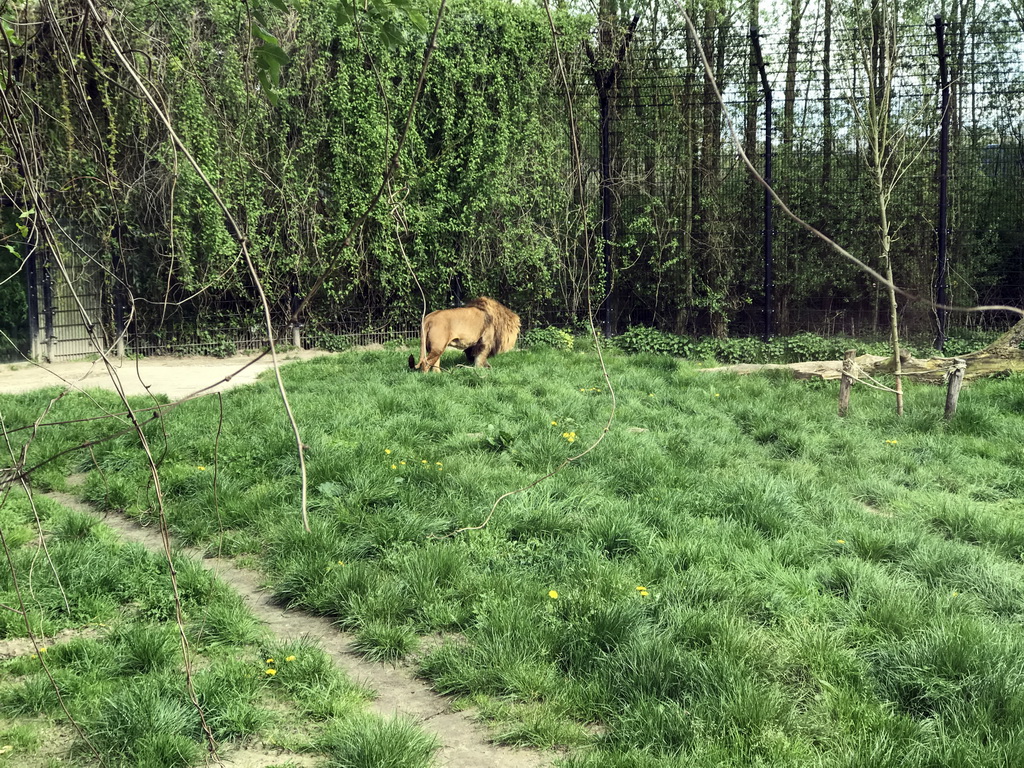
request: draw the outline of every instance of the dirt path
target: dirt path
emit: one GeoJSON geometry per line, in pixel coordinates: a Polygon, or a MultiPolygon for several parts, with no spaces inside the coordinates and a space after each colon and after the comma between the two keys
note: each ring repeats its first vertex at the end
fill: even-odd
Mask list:
{"type": "MultiPolygon", "coordinates": [[[[239,354],[228,358],[195,357],[158,357],[113,361],[109,371],[102,361],[74,361],[45,364],[22,363],[0,366],[0,393],[15,394],[52,386],[66,386],[76,390],[91,388],[116,389],[115,382],[130,396],[151,393],[165,394],[174,401],[210,387],[210,391],[221,391],[255,381],[259,374],[273,367],[269,354],[256,361],[256,355],[239,354]]],[[[309,359],[331,353],[314,350],[293,350],[278,354],[279,364],[309,359]]]]}
{"type": "MultiPolygon", "coordinates": [[[[337,630],[329,620],[275,605],[268,591],[261,588],[259,574],[249,570],[238,568],[228,559],[204,558],[202,552],[183,548],[178,551],[199,561],[237,591],[257,617],[280,638],[308,637],[316,640],[337,665],[355,681],[376,693],[370,709],[384,716],[398,715],[413,718],[424,731],[434,734],[441,745],[437,762],[446,768],[537,768],[551,764],[553,758],[533,750],[512,749],[490,743],[485,727],[471,720],[471,711],[452,711],[449,698],[437,695],[422,681],[414,677],[408,668],[365,661],[354,652],[353,637],[337,630]]],[[[151,550],[163,551],[160,534],[153,527],[143,527],[116,514],[100,515],[92,508],[67,493],[52,492],[45,495],[64,506],[92,514],[127,540],[139,543],[151,550]]]]}

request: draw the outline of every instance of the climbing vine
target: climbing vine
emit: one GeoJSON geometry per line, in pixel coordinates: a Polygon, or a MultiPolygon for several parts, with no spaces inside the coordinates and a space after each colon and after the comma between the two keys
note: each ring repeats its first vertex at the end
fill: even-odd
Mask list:
{"type": "MultiPolygon", "coordinates": [[[[305,309],[305,322],[327,321],[358,311],[370,322],[387,322],[415,315],[420,303],[402,248],[435,305],[446,304],[453,294],[496,292],[521,307],[553,296],[558,288],[558,217],[568,206],[565,123],[559,117],[559,94],[546,87],[551,71],[551,38],[546,19],[539,10],[492,0],[458,0],[445,14],[414,122],[393,171],[392,195],[376,197],[414,93],[425,41],[421,15],[408,9],[387,18],[388,30],[366,14],[338,12],[343,4],[304,4],[298,13],[280,1],[244,4],[231,0],[160,0],[145,4],[121,0],[108,11],[111,28],[165,104],[175,130],[230,209],[280,317],[323,277],[323,288],[305,309]],[[265,47],[275,45],[274,64],[269,75],[265,47]]],[[[4,63],[19,76],[4,132],[5,156],[12,157],[10,133],[20,125],[33,143],[24,153],[44,172],[49,219],[67,223],[59,247],[79,250],[128,287],[141,328],[258,314],[237,244],[222,211],[197,174],[181,157],[89,22],[72,21],[74,2],[47,0],[7,18],[22,35],[4,63]],[[46,25],[27,24],[36,10],[49,20],[46,25]],[[41,124],[31,124],[33,114],[47,115],[41,124]]],[[[24,201],[17,196],[22,168],[11,162],[2,175],[6,206],[14,213],[24,201]]],[[[587,24],[563,14],[566,35],[584,35],[587,24]]]]}

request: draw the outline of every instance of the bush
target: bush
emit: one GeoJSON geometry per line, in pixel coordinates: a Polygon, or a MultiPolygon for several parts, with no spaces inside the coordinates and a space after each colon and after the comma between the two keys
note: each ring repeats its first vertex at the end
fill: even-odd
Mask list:
{"type": "Polygon", "coordinates": [[[648,353],[655,354],[665,354],[683,357],[689,357],[694,352],[694,343],[690,338],[668,333],[644,326],[632,326],[624,333],[613,340],[616,347],[630,354],[648,353]]]}
{"type": "Polygon", "coordinates": [[[532,328],[521,335],[520,344],[525,349],[535,347],[549,347],[562,350],[572,350],[574,342],[574,336],[569,332],[552,326],[542,328],[532,328]]]}
{"type": "Polygon", "coordinates": [[[338,334],[325,331],[313,331],[306,335],[307,344],[312,348],[320,349],[330,352],[339,352],[347,350],[353,346],[353,341],[351,335],[338,334]]]}
{"type": "MultiPolygon", "coordinates": [[[[703,359],[713,359],[725,364],[749,363],[756,364],[784,364],[820,360],[842,360],[845,350],[853,348],[860,354],[887,356],[892,354],[889,340],[873,340],[857,339],[845,336],[825,337],[808,332],[772,339],[767,343],[753,337],[739,337],[722,339],[709,337],[698,340],[665,332],[650,327],[634,326],[612,341],[615,346],[629,354],[660,354],[703,359]]],[[[947,339],[944,352],[940,353],[931,347],[930,340],[919,337],[902,341],[900,347],[915,357],[943,356],[952,357],[978,350],[996,338],[996,333],[961,331],[947,339]]]]}

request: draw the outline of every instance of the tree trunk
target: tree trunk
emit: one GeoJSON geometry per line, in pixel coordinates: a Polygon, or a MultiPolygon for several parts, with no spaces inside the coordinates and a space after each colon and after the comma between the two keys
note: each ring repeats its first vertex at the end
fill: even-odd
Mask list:
{"type": "Polygon", "coordinates": [[[1022,356],[1021,346],[1024,342],[1024,317],[1002,336],[977,354],[985,353],[996,356],[1005,356],[1009,358],[1022,356]]]}
{"type": "MultiPolygon", "coordinates": [[[[992,345],[976,352],[958,356],[966,362],[965,381],[991,377],[1001,377],[1017,372],[1024,372],[1024,350],[1013,346],[999,346],[1001,339],[992,345]]],[[[704,369],[710,371],[720,371],[746,374],[772,370],[790,370],[796,378],[833,380],[842,378],[842,361],[830,360],[788,364],[766,365],[747,364],[704,369]]],[[[920,359],[909,357],[900,360],[899,367],[902,375],[910,377],[916,383],[944,384],[947,374],[954,365],[956,358],[937,357],[920,359]]],[[[863,355],[856,358],[855,374],[859,376],[861,372],[874,376],[894,373],[896,367],[891,356],[863,355]]],[[[1024,319],[1015,327],[1019,334],[1024,334],[1024,319]]]]}
{"type": "Polygon", "coordinates": [[[782,141],[786,146],[792,141],[794,128],[795,113],[797,63],[799,48],[799,39],[803,14],[805,7],[801,7],[801,0],[792,0],[790,7],[790,23],[788,32],[786,74],[785,79],[782,130],[782,141]]]}

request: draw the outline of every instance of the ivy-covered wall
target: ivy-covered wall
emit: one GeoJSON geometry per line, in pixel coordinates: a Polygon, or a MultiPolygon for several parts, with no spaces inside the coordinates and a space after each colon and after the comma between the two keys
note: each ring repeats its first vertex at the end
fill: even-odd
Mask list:
{"type": "MultiPolygon", "coordinates": [[[[445,13],[419,102],[391,182],[353,237],[346,238],[374,198],[407,119],[423,60],[426,36],[413,30],[406,43],[390,47],[361,22],[340,24],[331,3],[303,4],[301,13],[283,13],[269,5],[260,9],[291,59],[282,72],[275,106],[259,90],[247,5],[230,0],[158,0],[148,3],[123,2],[109,15],[112,31],[165,107],[176,131],[239,222],[275,310],[281,317],[325,275],[324,285],[307,309],[305,320],[314,324],[364,316],[366,325],[417,318],[422,304],[412,273],[425,289],[430,307],[450,304],[453,295],[492,293],[523,309],[554,299],[565,276],[560,274],[571,195],[563,90],[550,87],[554,72],[549,21],[542,9],[494,0],[454,0],[445,13]]],[[[42,106],[46,119],[32,126],[28,109],[13,116],[24,121],[34,168],[25,168],[13,151],[3,179],[10,201],[18,205],[24,171],[46,186],[50,220],[72,224],[59,241],[71,251],[77,229],[100,236],[103,246],[90,256],[106,266],[110,293],[119,278],[127,279],[141,328],[177,320],[234,323],[259,316],[251,283],[221,209],[168,137],[88,15],[71,36],[73,2],[49,2],[39,9],[47,23],[16,41],[19,95],[42,106]]],[[[570,50],[588,27],[587,22],[559,13],[557,22],[570,50]]]]}

